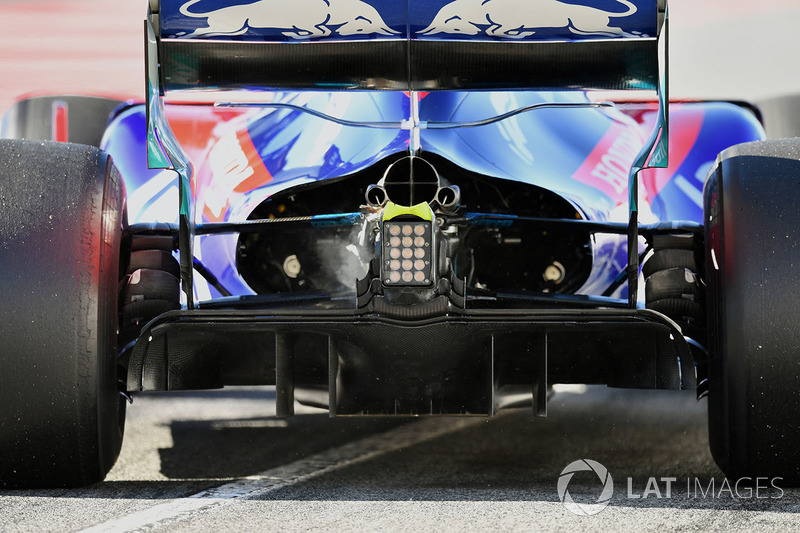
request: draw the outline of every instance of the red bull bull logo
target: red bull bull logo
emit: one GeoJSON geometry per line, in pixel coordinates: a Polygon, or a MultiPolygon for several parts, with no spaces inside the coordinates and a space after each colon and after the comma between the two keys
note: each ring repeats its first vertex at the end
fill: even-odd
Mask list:
{"type": "Polygon", "coordinates": [[[546,29],[563,28],[573,35],[604,37],[640,37],[647,36],[637,31],[627,32],[622,27],[612,24],[611,18],[624,19],[637,13],[638,7],[629,0],[616,0],[622,9],[621,11],[607,11],[599,8],[554,0],[455,0],[442,7],[428,26],[416,34],[422,36],[429,36],[441,34],[473,36],[482,35],[505,39],[523,39],[535,36],[546,29]]]}
{"type": "Polygon", "coordinates": [[[176,34],[176,37],[187,38],[224,37],[243,35],[249,31],[262,29],[273,30],[285,37],[298,40],[312,39],[329,37],[333,35],[344,36],[374,35],[391,36],[400,35],[398,31],[391,29],[375,8],[361,0],[261,0],[253,3],[241,5],[229,5],[208,11],[195,11],[192,7],[203,0],[190,0],[180,6],[180,14],[188,18],[206,19],[206,26],[198,28],[193,33],[176,34]]]}

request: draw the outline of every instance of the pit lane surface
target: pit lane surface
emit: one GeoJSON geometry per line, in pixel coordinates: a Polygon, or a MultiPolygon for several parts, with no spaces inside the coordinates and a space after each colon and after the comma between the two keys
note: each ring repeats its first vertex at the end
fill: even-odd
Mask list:
{"type": "MultiPolygon", "coordinates": [[[[408,421],[364,419],[329,420],[325,414],[309,414],[286,420],[274,419],[274,392],[261,389],[228,390],[212,394],[141,395],[129,410],[129,425],[120,460],[105,482],[80,490],[0,491],[0,523],[5,531],[104,531],[379,530],[599,530],[632,531],[713,530],[770,531],[794,529],[800,507],[800,491],[783,487],[781,482],[726,486],[708,451],[704,402],[697,403],[691,393],[612,390],[604,387],[571,388],[556,394],[550,402],[548,419],[532,419],[527,409],[507,412],[492,420],[473,418],[408,421]],[[562,505],[556,487],[563,468],[578,459],[591,459],[605,466],[613,481],[613,495],[607,507],[594,516],[576,516],[562,505]]],[[[571,496],[579,505],[596,503],[604,486],[593,472],[578,472],[567,487],[571,496]]]]}
{"type": "MultiPolygon", "coordinates": [[[[527,412],[513,411],[490,421],[482,419],[435,419],[406,423],[398,421],[330,420],[323,414],[276,421],[269,391],[250,390],[205,394],[139,396],[131,409],[121,458],[104,483],[76,491],[0,491],[0,531],[135,530],[403,530],[631,530],[796,530],[800,493],[796,490],[727,490],[707,450],[705,401],[696,403],[691,393],[619,391],[591,387],[586,393],[564,392],[552,398],[548,419],[531,421],[527,412]],[[615,486],[609,506],[594,516],[576,516],[563,507],[557,491],[558,476],[569,463],[586,457],[606,466],[615,486]]],[[[18,94],[32,91],[89,92],[140,97],[142,84],[141,27],[144,0],[36,0],[20,1],[0,0],[0,109],[4,110],[18,94]]],[[[672,2],[672,95],[679,96],[756,99],[800,92],[800,73],[793,61],[800,10],[797,0],[672,2]]],[[[593,503],[603,487],[595,473],[577,472],[567,487],[577,503],[593,503]]]]}

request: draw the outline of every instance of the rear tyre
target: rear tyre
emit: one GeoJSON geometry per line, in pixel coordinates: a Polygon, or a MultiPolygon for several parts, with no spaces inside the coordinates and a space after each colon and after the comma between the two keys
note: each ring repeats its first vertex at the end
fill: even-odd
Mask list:
{"type": "Polygon", "coordinates": [[[35,141],[0,140],[0,274],[3,296],[0,300],[0,341],[3,353],[0,363],[0,483],[4,487],[51,487],[84,485],[104,479],[120,452],[126,407],[119,392],[116,347],[122,196],[121,178],[107,154],[91,146],[35,141]]]}
{"type": "Polygon", "coordinates": [[[800,192],[800,139],[741,144],[731,148],[721,154],[712,170],[704,191],[706,234],[706,250],[710,373],[709,380],[709,433],[711,450],[715,460],[728,477],[783,477],[783,484],[800,482],[800,380],[800,314],[797,302],[797,290],[800,279],[800,192]]]}

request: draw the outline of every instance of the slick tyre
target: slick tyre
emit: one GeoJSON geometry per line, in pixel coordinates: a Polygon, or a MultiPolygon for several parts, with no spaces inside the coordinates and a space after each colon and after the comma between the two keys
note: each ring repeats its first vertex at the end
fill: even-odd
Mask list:
{"type": "Polygon", "coordinates": [[[14,488],[80,486],[102,480],[115,462],[121,445],[126,407],[119,392],[116,352],[122,189],[120,177],[108,155],[94,147],[41,141],[0,140],[0,285],[3,294],[0,303],[0,486],[14,488]]]}
{"type": "Polygon", "coordinates": [[[800,139],[741,144],[724,151],[712,169],[704,191],[704,203],[709,341],[709,435],[712,454],[717,463],[729,478],[781,477],[779,484],[797,484],[800,479],[800,376],[800,308],[796,302],[800,275],[800,139]]]}

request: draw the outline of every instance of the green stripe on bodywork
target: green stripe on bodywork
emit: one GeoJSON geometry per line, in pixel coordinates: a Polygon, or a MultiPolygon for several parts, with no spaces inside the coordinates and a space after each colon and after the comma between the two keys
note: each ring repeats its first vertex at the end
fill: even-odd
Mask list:
{"type": "Polygon", "coordinates": [[[148,168],[174,170],[178,175],[180,204],[179,209],[179,248],[181,267],[181,285],[186,296],[188,309],[194,309],[193,280],[193,247],[195,224],[194,198],[192,193],[191,180],[193,172],[192,163],[178,141],[167,120],[159,82],[158,41],[155,34],[153,13],[148,12],[148,17],[145,21],[145,53],[147,80],[146,109],[147,127],[146,136],[148,168]]]}
{"type": "Polygon", "coordinates": [[[664,48],[662,52],[659,45],[659,59],[664,68],[659,70],[658,97],[659,108],[657,114],[657,121],[649,138],[638,154],[631,168],[629,176],[629,208],[630,212],[638,211],[636,194],[637,190],[636,183],[638,173],[642,170],[648,168],[668,168],[669,120],[668,82],[669,74],[669,63],[668,44],[669,34],[669,20],[668,11],[665,12],[664,27],[662,34],[664,48]]]}

